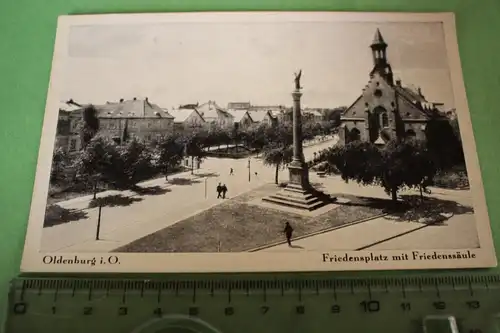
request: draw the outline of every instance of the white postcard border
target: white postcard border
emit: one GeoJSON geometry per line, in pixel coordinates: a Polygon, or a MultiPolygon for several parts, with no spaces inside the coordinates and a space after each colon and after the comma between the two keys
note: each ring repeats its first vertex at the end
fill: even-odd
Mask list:
{"type": "Polygon", "coordinates": [[[28,226],[21,266],[21,272],[128,272],[132,273],[145,272],[259,272],[373,270],[470,268],[495,267],[497,263],[473,132],[468,107],[459,54],[453,13],[371,13],[337,12],[210,12],[206,13],[116,14],[65,16],[59,17],[49,86],[28,226]],[[72,25],[121,24],[169,23],[180,22],[245,22],[277,22],[281,21],[310,22],[442,22],[453,91],[474,206],[474,211],[480,248],[452,250],[446,249],[389,251],[334,251],[322,253],[305,251],[297,253],[261,253],[257,252],[219,253],[45,253],[39,253],[42,234],[52,156],[57,124],[58,100],[64,64],[62,60],[66,58],[69,30],[72,25]],[[456,254],[458,252],[471,258],[465,259],[437,259],[438,255],[456,254]],[[432,256],[427,259],[412,260],[416,251],[417,255],[432,256]],[[393,260],[393,256],[401,256],[407,254],[410,260],[393,260]],[[365,261],[349,261],[350,257],[364,257],[365,261]],[[348,259],[336,262],[335,256],[348,259]]]}

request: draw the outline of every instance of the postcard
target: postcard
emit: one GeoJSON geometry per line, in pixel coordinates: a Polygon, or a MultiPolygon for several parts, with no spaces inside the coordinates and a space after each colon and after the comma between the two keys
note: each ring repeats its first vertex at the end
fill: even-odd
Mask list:
{"type": "Polygon", "coordinates": [[[59,17],[33,196],[21,268],[22,272],[256,272],[433,269],[494,267],[497,263],[459,57],[453,13],[244,12],[206,13],[112,14],[59,17]]]}

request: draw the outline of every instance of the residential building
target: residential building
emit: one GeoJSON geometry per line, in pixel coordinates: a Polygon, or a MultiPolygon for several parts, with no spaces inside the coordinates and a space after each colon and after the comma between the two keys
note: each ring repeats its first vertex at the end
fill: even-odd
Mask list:
{"type": "Polygon", "coordinates": [[[99,132],[100,134],[111,138],[118,143],[129,138],[136,138],[147,142],[154,140],[158,140],[165,136],[174,132],[174,117],[169,113],[157,105],[150,102],[147,97],[144,99],[121,100],[116,103],[110,103],[95,106],[98,112],[99,124],[99,132]]]}
{"type": "Polygon", "coordinates": [[[370,46],[373,57],[373,67],[369,73],[369,81],[358,98],[344,112],[341,116],[342,124],[339,133],[341,142],[347,142],[355,140],[369,141],[381,145],[394,138],[414,137],[425,140],[427,124],[431,122],[447,121],[445,114],[440,111],[441,105],[427,101],[420,88],[402,86],[401,80],[394,79],[392,69],[387,57],[387,45],[380,32],[377,28],[373,42],[370,46]]]}
{"type": "Polygon", "coordinates": [[[250,111],[248,112],[253,122],[256,123],[262,124],[266,124],[270,126],[274,125],[276,122],[276,118],[274,118],[271,112],[272,111],[264,110],[260,110],[258,111],[250,111]]]}
{"type": "Polygon", "coordinates": [[[236,110],[232,109],[234,110],[228,110],[228,111],[234,118],[234,125],[236,129],[243,129],[247,128],[253,124],[253,121],[248,112],[249,111],[243,110],[236,110]]]}
{"type": "MultiPolygon", "coordinates": [[[[170,115],[167,111],[152,103],[147,98],[143,99],[135,99],[127,100],[122,99],[118,102],[108,102],[102,105],[94,105],[99,122],[99,127],[98,134],[109,138],[119,143],[131,138],[136,138],[147,142],[157,139],[174,132],[174,117],[170,115]]],[[[58,127],[61,134],[55,142],[59,142],[59,146],[64,147],[70,152],[76,152],[82,148],[80,136],[80,129],[82,122],[84,109],[90,105],[79,104],[71,100],[66,103],[75,107],[72,111],[59,111],[58,127]],[[62,133],[67,133],[68,122],[69,124],[69,134],[67,135],[62,133]]]]}
{"type": "Polygon", "coordinates": [[[324,119],[322,111],[322,109],[317,109],[307,108],[302,111],[302,116],[303,120],[311,122],[320,122],[324,119]]]}
{"type": "Polygon", "coordinates": [[[201,116],[202,116],[207,124],[212,127],[213,126],[223,128],[232,128],[234,125],[234,116],[232,115],[221,107],[214,101],[209,101],[200,105],[196,108],[201,116]]]}
{"type": "Polygon", "coordinates": [[[248,111],[250,109],[251,105],[251,103],[249,102],[229,102],[227,108],[229,110],[244,110],[248,111]]]}
{"type": "Polygon", "coordinates": [[[186,130],[194,130],[204,128],[206,124],[205,119],[201,115],[196,108],[181,108],[177,109],[174,109],[167,112],[174,117],[174,132],[182,132],[186,130]]]}

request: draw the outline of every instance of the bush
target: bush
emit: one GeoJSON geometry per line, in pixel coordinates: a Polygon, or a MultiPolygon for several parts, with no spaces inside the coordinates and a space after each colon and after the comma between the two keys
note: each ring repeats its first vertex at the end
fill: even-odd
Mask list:
{"type": "Polygon", "coordinates": [[[451,170],[438,173],[434,178],[434,186],[443,188],[452,189],[468,189],[470,186],[468,176],[465,168],[455,168],[451,170]]]}

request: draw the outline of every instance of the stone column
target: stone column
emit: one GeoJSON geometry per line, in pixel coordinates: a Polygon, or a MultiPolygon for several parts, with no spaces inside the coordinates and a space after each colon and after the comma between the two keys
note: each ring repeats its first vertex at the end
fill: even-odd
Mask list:
{"type": "Polygon", "coordinates": [[[293,102],[293,162],[304,162],[304,157],[302,143],[302,122],[300,101],[302,94],[300,91],[296,90],[292,92],[293,102]]]}
{"type": "Polygon", "coordinates": [[[308,175],[308,170],[303,153],[302,138],[302,126],[301,111],[300,100],[302,93],[297,89],[292,92],[293,102],[293,157],[292,161],[289,165],[289,184],[293,187],[299,187],[302,189],[306,190],[310,188],[308,175]]]}

